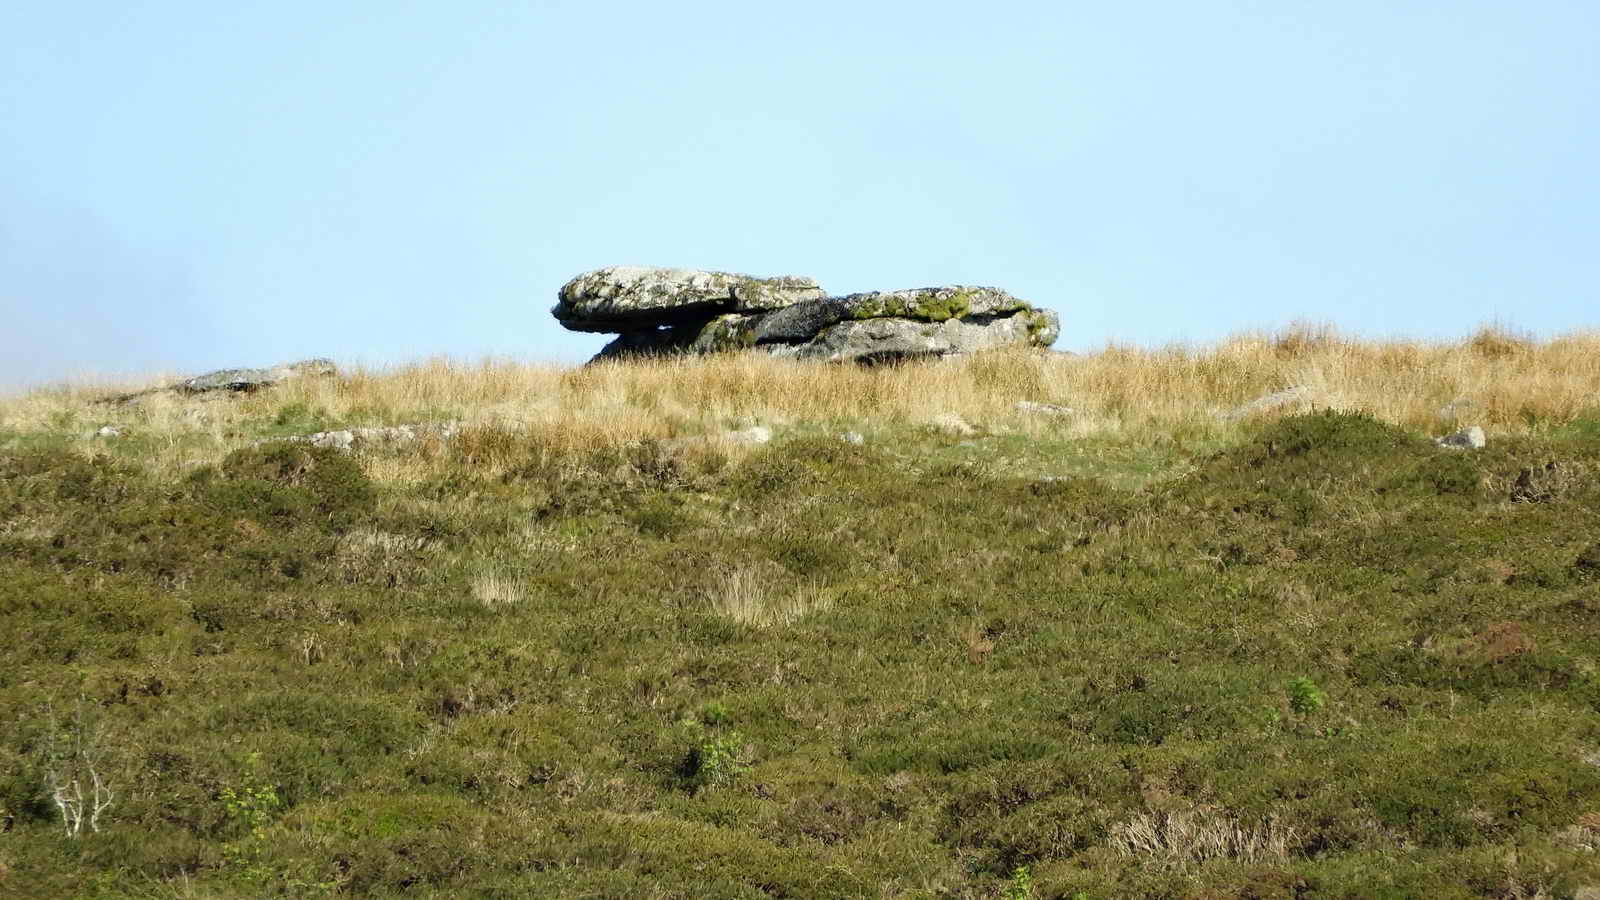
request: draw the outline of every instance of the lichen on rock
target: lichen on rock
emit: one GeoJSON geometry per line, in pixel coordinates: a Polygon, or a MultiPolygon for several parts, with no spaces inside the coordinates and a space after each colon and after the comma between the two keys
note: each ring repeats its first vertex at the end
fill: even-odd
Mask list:
{"type": "Polygon", "coordinates": [[[853,319],[889,318],[904,318],[938,322],[975,316],[1001,316],[1032,308],[1030,304],[996,288],[956,285],[884,292],[869,292],[850,295],[839,299],[845,311],[845,317],[853,319]]]}
{"type": "Polygon", "coordinates": [[[825,296],[821,287],[811,278],[789,276],[766,278],[718,271],[636,266],[619,266],[600,269],[575,277],[562,287],[552,314],[569,330],[593,332],[633,333],[705,319],[722,312],[769,310],[825,296]]]}

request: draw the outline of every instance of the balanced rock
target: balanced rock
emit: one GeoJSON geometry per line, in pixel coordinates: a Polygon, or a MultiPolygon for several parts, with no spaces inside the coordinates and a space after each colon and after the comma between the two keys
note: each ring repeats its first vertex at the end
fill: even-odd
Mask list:
{"type": "Polygon", "coordinates": [[[716,271],[634,266],[608,267],[577,276],[562,287],[553,314],[568,330],[622,334],[635,333],[707,319],[719,313],[766,311],[826,296],[814,279],[798,277],[757,278],[753,276],[716,271]]]}
{"type": "Polygon", "coordinates": [[[949,286],[826,297],[813,279],[795,277],[763,278],[712,271],[615,266],[578,276],[563,287],[553,314],[570,330],[612,332],[619,334],[592,361],[752,350],[786,358],[871,363],[962,354],[1012,345],[1048,347],[1060,333],[1058,316],[993,287],[949,286]]]}

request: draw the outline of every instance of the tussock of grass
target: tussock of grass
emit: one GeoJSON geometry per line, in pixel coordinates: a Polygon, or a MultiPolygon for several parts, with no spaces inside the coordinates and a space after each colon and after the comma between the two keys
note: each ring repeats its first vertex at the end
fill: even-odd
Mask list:
{"type": "Polygon", "coordinates": [[[1243,825],[1235,819],[1212,810],[1199,809],[1156,813],[1142,812],[1125,822],[1111,826],[1109,845],[1120,854],[1142,860],[1149,859],[1178,868],[1214,860],[1236,860],[1248,863],[1283,860],[1291,856],[1299,841],[1296,831],[1269,819],[1257,825],[1243,825]]]}
{"type": "Polygon", "coordinates": [[[728,569],[717,575],[710,588],[710,603],[715,612],[741,624],[761,628],[791,624],[810,614],[824,612],[833,606],[833,600],[823,590],[813,585],[786,589],[773,581],[773,574],[747,566],[728,569]]]}
{"type": "Polygon", "coordinates": [[[1495,330],[1451,346],[1364,343],[1310,328],[1194,352],[1116,349],[1080,359],[1024,354],[867,371],[734,359],[572,369],[438,363],[214,400],[160,398],[128,411],[127,438],[89,439],[107,411],[73,388],[0,402],[0,842],[0,892],[31,896],[319,896],[995,897],[1027,880],[1042,897],[1571,897],[1600,880],[1594,837],[1600,809],[1600,430],[1593,426],[1598,342],[1581,336],[1540,343],[1495,330]],[[50,793],[61,747],[78,746],[117,796],[94,832],[68,837],[50,793]],[[462,420],[460,434],[347,453],[274,439],[339,425],[462,420]],[[1482,451],[1444,450],[1429,439],[1452,423],[1438,408],[1463,398],[1491,438],[1482,451]],[[1295,385],[1296,402],[1233,419],[1216,414],[1295,385]],[[754,423],[775,431],[765,446],[718,437],[754,423]],[[1017,411],[1018,398],[1072,407],[1071,417],[1017,411]],[[970,435],[929,426],[945,414],[971,424],[970,435]],[[47,712],[84,709],[82,729],[47,712]]]}
{"type": "Polygon", "coordinates": [[[473,577],[469,582],[473,597],[490,609],[508,605],[518,604],[524,600],[524,593],[518,582],[513,578],[498,572],[486,572],[473,577]]]}

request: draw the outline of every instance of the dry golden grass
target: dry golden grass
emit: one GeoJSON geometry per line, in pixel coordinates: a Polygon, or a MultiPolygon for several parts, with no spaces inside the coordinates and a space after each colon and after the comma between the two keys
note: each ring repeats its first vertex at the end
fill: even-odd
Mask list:
{"type": "Polygon", "coordinates": [[[1202,808],[1158,813],[1139,813],[1128,821],[1111,826],[1110,846],[1123,856],[1149,859],[1159,864],[1180,868],[1215,859],[1233,859],[1250,863],[1266,860],[1288,858],[1297,839],[1296,829],[1268,819],[1256,825],[1246,825],[1216,810],[1202,808]]]}
{"type": "MultiPolygon", "coordinates": [[[[257,395],[185,397],[160,393],[124,406],[94,403],[112,391],[106,386],[63,386],[0,400],[0,430],[75,432],[88,447],[99,424],[117,423],[168,448],[156,455],[175,468],[210,460],[253,440],[278,411],[297,404],[331,421],[358,425],[459,420],[467,425],[535,432],[553,450],[724,433],[753,423],[779,426],[848,424],[866,429],[929,425],[956,417],[980,429],[1156,441],[1177,431],[1199,438],[1226,439],[1252,418],[1225,414],[1268,393],[1298,388],[1291,401],[1260,414],[1281,415],[1317,408],[1360,409],[1402,426],[1437,432],[1458,422],[1481,425],[1492,434],[1520,433],[1561,424],[1600,404],[1600,333],[1584,331],[1540,342],[1494,327],[1453,343],[1359,340],[1319,327],[1300,326],[1275,334],[1244,334],[1203,349],[1178,345],[1151,350],[1118,345],[1080,356],[1032,351],[998,352],[936,363],[876,368],[793,362],[743,355],[570,367],[490,361],[468,365],[439,358],[387,371],[357,371],[338,378],[289,382],[257,395]],[[1021,399],[1070,407],[1072,415],[1048,415],[1016,409],[1021,399]]],[[[380,475],[402,480],[418,474],[390,460],[380,475]]]]}
{"type": "Polygon", "coordinates": [[[816,586],[809,585],[794,589],[786,589],[774,574],[746,566],[727,569],[717,575],[707,592],[711,608],[717,613],[742,624],[758,628],[788,625],[812,613],[825,611],[833,606],[833,599],[816,586]]]}
{"type": "Polygon", "coordinates": [[[514,578],[504,573],[496,571],[487,571],[474,576],[469,583],[473,597],[486,607],[491,608],[521,603],[526,598],[521,584],[514,578]]]}

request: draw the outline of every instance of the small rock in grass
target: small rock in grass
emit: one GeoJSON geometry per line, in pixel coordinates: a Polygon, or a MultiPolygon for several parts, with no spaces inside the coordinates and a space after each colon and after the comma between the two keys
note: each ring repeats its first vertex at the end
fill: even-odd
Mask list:
{"type": "Polygon", "coordinates": [[[313,445],[345,451],[373,444],[401,444],[432,436],[442,439],[449,439],[459,433],[461,426],[458,422],[363,427],[320,432],[291,438],[287,440],[307,442],[313,445]]]}
{"type": "Polygon", "coordinates": [[[855,445],[860,445],[864,444],[864,437],[861,433],[853,431],[848,431],[840,434],[840,439],[847,443],[855,445]]]}
{"type": "Polygon", "coordinates": [[[1442,447],[1456,449],[1476,449],[1483,448],[1486,444],[1486,438],[1484,430],[1479,426],[1474,425],[1445,436],[1436,439],[1435,443],[1442,447]]]}
{"type": "Polygon", "coordinates": [[[771,430],[764,426],[757,425],[745,429],[729,432],[724,436],[733,442],[747,444],[764,444],[770,442],[772,435],[771,430]]]}
{"type": "Polygon", "coordinates": [[[1221,414],[1222,418],[1229,421],[1236,421],[1260,413],[1286,406],[1309,398],[1311,391],[1306,386],[1299,385],[1268,394],[1221,414]]]}
{"type": "Polygon", "coordinates": [[[1062,405],[1025,400],[1016,401],[1015,407],[1019,412],[1032,413],[1055,416],[1069,416],[1075,413],[1073,409],[1062,405]]]}
{"type": "Polygon", "coordinates": [[[95,436],[101,438],[114,438],[122,436],[124,432],[122,426],[114,425],[104,425],[95,432],[95,436]]]}
{"type": "Polygon", "coordinates": [[[307,439],[313,446],[326,447],[339,450],[350,450],[354,439],[353,431],[347,430],[337,430],[333,431],[321,432],[311,435],[307,439]]]}
{"type": "Polygon", "coordinates": [[[933,426],[947,433],[959,436],[969,436],[976,433],[976,429],[968,423],[961,416],[953,413],[942,413],[932,420],[933,426]]]}

